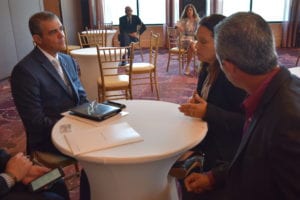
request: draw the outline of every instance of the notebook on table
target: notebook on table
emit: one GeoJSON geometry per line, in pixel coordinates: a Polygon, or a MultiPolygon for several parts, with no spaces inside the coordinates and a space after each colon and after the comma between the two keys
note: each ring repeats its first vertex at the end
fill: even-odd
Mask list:
{"type": "Polygon", "coordinates": [[[100,127],[94,127],[83,132],[82,131],[72,132],[68,132],[64,134],[66,140],[74,155],[76,155],[96,151],[111,148],[119,146],[138,142],[143,141],[143,139],[140,134],[135,131],[128,123],[124,122],[117,123],[108,125],[100,127]]]}
{"type": "Polygon", "coordinates": [[[119,113],[122,109],[119,107],[113,106],[95,102],[88,102],[70,109],[70,114],[75,115],[89,119],[97,121],[101,121],[113,116],[119,113]]]}

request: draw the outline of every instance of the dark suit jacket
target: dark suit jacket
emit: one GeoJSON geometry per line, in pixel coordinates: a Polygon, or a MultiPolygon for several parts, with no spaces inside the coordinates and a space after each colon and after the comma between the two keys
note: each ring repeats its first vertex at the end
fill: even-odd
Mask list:
{"type": "Polygon", "coordinates": [[[69,82],[72,89],[72,93],[71,95],[66,86],[53,66],[46,56],[36,47],[36,48],[18,63],[14,68],[11,77],[11,85],[13,98],[26,130],[27,136],[27,150],[31,151],[36,150],[53,152],[57,152],[51,141],[51,131],[55,123],[62,117],[61,113],[66,111],[70,108],[87,101],[85,92],[80,82],[78,75],[78,67],[72,58],[67,55],[59,53],[59,59],[63,70],[69,82]]]}
{"type": "Polygon", "coordinates": [[[132,20],[131,25],[129,22],[128,24],[127,15],[124,16],[120,17],[119,20],[119,28],[120,34],[136,32],[137,30],[137,26],[142,24],[142,22],[140,18],[138,16],[134,15],[130,16],[132,17],[132,20]]]}
{"type": "MultiPolygon", "coordinates": [[[[0,173],[3,173],[5,171],[6,165],[9,159],[10,159],[10,155],[6,153],[3,149],[0,149],[0,173]]],[[[5,180],[1,177],[0,178],[0,197],[8,193],[10,190],[5,180]]]]}
{"type": "MultiPolygon", "coordinates": [[[[241,107],[242,102],[247,94],[244,91],[232,85],[225,76],[223,72],[220,71],[217,78],[211,87],[207,100],[208,104],[206,114],[203,119],[208,123],[208,131],[204,139],[195,149],[201,150],[206,154],[204,167],[205,171],[209,170],[219,164],[219,162],[227,161],[231,161],[239,145],[242,134],[242,130],[244,119],[243,109],[241,107]]],[[[207,70],[201,70],[198,79],[198,84],[197,89],[199,96],[203,85],[203,83],[207,75],[207,70]]]]}
{"type": "Polygon", "coordinates": [[[223,175],[228,173],[227,180],[227,185],[228,199],[233,200],[251,200],[255,199],[260,200],[273,199],[300,199],[300,127],[300,79],[293,76],[287,69],[282,68],[280,72],[274,77],[267,88],[257,109],[246,133],[244,133],[241,143],[229,170],[224,170],[223,175]]]}

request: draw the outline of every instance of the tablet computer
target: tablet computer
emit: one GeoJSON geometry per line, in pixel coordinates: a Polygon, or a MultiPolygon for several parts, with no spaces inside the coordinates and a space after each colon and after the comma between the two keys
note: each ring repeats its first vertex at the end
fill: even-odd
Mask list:
{"type": "Polygon", "coordinates": [[[69,110],[71,115],[72,114],[75,115],[89,119],[97,121],[101,121],[113,116],[119,113],[122,109],[119,107],[104,104],[95,102],[89,102],[75,107],[69,110]]]}

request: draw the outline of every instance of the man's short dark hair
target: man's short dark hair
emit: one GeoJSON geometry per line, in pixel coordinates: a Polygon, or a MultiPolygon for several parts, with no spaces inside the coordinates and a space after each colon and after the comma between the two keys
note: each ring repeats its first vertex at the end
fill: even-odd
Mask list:
{"type": "Polygon", "coordinates": [[[36,34],[41,36],[42,32],[40,25],[41,20],[42,21],[46,21],[51,20],[58,18],[54,13],[47,11],[42,11],[44,12],[39,12],[31,16],[29,20],[29,29],[31,33],[31,35],[35,35],[36,34]]]}

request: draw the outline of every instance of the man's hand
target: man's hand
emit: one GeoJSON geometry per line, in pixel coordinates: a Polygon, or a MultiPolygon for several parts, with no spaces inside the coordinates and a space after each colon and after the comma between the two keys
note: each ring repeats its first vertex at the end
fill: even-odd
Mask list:
{"type": "Polygon", "coordinates": [[[32,162],[21,152],[11,158],[8,162],[6,166],[5,173],[11,174],[12,175],[16,177],[17,181],[19,181],[23,179],[26,175],[32,166],[32,162]]]}
{"type": "Polygon", "coordinates": [[[180,105],[179,110],[179,111],[183,113],[187,116],[195,117],[198,118],[202,118],[205,116],[207,107],[207,102],[197,94],[194,94],[192,98],[189,99],[189,103],[183,104],[180,105]]]}
{"type": "Polygon", "coordinates": [[[22,179],[22,183],[26,185],[28,184],[37,178],[50,171],[50,169],[48,168],[36,165],[32,165],[25,177],[22,179]]]}
{"type": "Polygon", "coordinates": [[[211,180],[209,179],[209,175],[208,175],[204,173],[193,173],[191,174],[185,178],[184,183],[187,190],[188,191],[190,192],[201,193],[212,189],[213,187],[211,180]]]}

